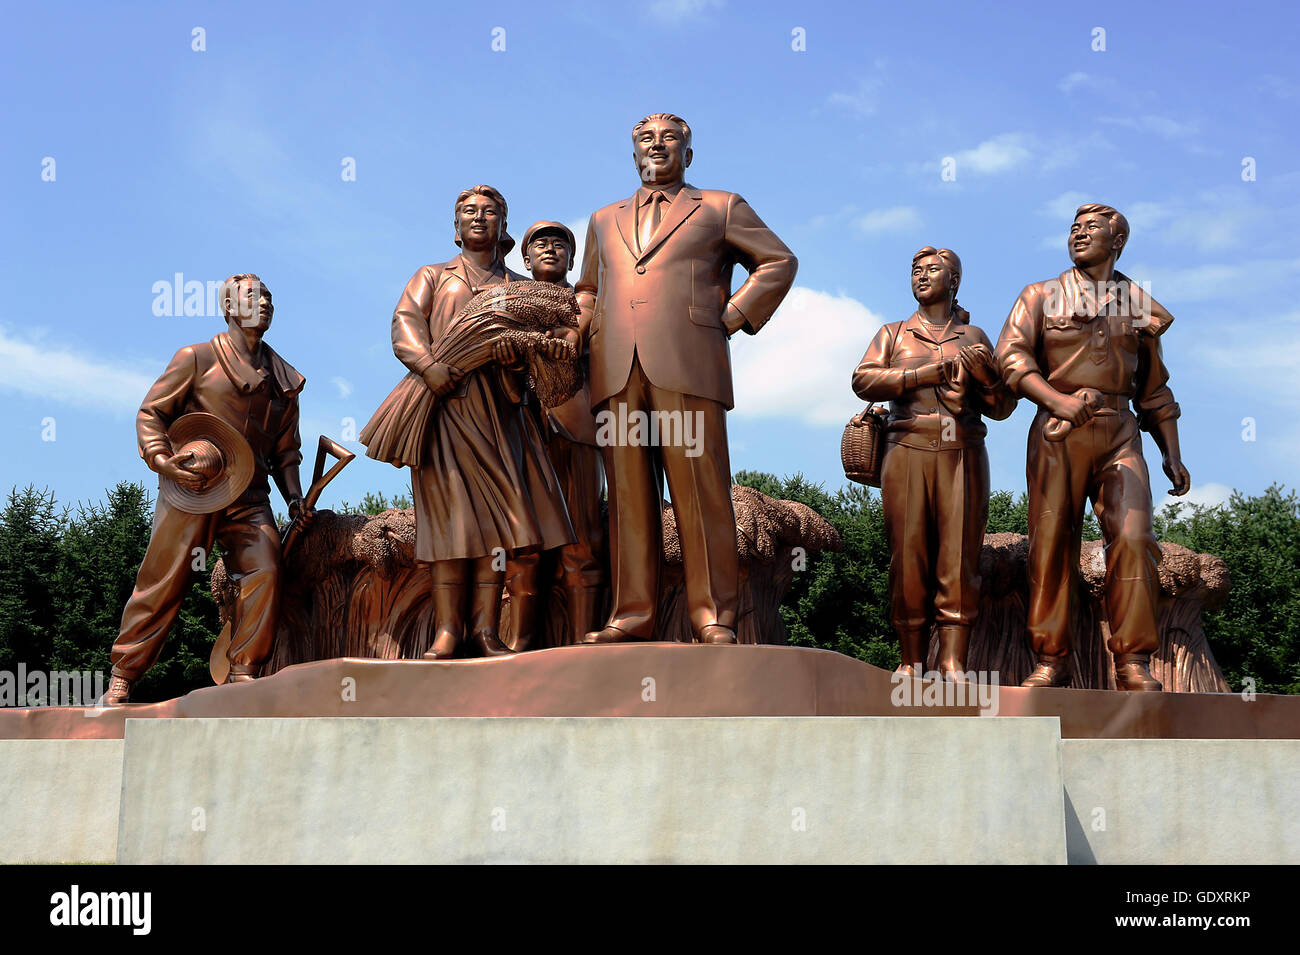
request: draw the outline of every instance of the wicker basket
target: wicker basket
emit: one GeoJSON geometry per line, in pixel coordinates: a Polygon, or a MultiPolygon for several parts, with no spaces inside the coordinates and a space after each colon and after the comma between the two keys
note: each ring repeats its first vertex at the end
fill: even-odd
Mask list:
{"type": "Polygon", "coordinates": [[[847,478],[853,482],[879,488],[881,483],[881,466],[885,445],[884,437],[885,421],[885,410],[873,404],[851,419],[844,429],[841,445],[841,461],[847,478]]]}

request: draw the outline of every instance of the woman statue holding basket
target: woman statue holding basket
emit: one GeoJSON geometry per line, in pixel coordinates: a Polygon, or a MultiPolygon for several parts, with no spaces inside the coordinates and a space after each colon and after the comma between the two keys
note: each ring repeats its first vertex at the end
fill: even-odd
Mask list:
{"type": "Polygon", "coordinates": [[[507,204],[503,196],[491,186],[480,185],[459,193],[454,212],[455,241],[462,251],[449,262],[422,267],[407,284],[392,318],[392,350],[411,373],[389,396],[360,435],[370,456],[412,469],[412,492],[417,527],[415,559],[431,565],[435,631],[426,658],[452,657],[467,633],[485,656],[509,652],[498,636],[498,617],[506,557],[572,544],[574,539],[560,487],[533,416],[522,411],[527,385],[522,370],[539,371],[544,360],[572,371],[578,309],[573,295],[508,271],[502,259],[514,243],[506,231],[507,204]]]}
{"type": "Polygon", "coordinates": [[[962,273],[959,257],[951,250],[924,247],[913,256],[911,282],[919,308],[907,320],[883,325],[852,376],[854,392],[865,401],[891,403],[883,422],[884,439],[880,483],[887,538],[891,553],[890,583],[891,618],[902,645],[899,672],[918,677],[924,672],[932,627],[938,627],[938,668],[944,679],[964,682],[969,635],[979,609],[980,585],[979,560],[986,523],[990,483],[983,414],[1001,421],[1011,415],[1017,400],[1000,379],[989,339],[955,300],[962,273]]]}

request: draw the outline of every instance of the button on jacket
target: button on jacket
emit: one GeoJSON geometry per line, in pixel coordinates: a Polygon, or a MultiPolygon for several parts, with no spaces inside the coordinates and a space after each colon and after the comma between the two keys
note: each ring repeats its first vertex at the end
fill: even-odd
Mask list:
{"type": "Polygon", "coordinates": [[[593,408],[622,390],[629,380],[634,352],[648,380],[659,389],[719,401],[729,410],[733,404],[732,376],[725,316],[728,304],[745,318],[744,331],[755,334],[771,317],[794,281],[797,259],[740,195],[682,184],[673,195],[673,189],[658,190],[672,201],[660,205],[661,220],[643,249],[638,240],[638,214],[651,215],[650,191],[641,186],[635,196],[599,209],[590,217],[580,278],[575,282],[590,359],[591,399],[593,408]],[[731,293],[733,270],[738,263],[750,273],[739,289],[731,293]]]}
{"type": "Polygon", "coordinates": [[[1056,278],[1026,286],[1010,312],[999,339],[997,354],[1006,383],[1019,394],[1019,383],[1028,372],[1037,371],[1058,391],[1069,394],[1086,387],[1130,401],[1143,429],[1150,431],[1159,421],[1179,416],[1179,408],[1168,385],[1169,375],[1163,360],[1160,338],[1174,319],[1156,300],[1121,273],[1115,272],[1113,282],[1104,284],[1099,295],[1096,283],[1073,267],[1056,278]]]}
{"type": "Polygon", "coordinates": [[[934,386],[917,386],[916,370],[933,362],[956,357],[961,347],[982,344],[992,355],[992,346],[982,329],[969,323],[969,315],[959,308],[947,330],[928,324],[917,311],[905,321],[884,324],[872,341],[853,375],[853,389],[862,400],[892,403],[886,431],[887,441],[922,450],[965,447],[982,442],[988,430],[981,418],[982,414],[1001,421],[1013,412],[1017,398],[1000,382],[987,389],[961,367],[954,381],[934,386]]]}

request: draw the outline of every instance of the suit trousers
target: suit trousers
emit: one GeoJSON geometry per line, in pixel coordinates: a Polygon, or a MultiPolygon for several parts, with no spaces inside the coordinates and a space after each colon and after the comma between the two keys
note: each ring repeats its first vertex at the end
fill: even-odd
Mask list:
{"type": "Polygon", "coordinates": [[[231,624],[231,641],[228,655],[232,668],[255,669],[269,658],[275,634],[280,595],[281,559],[279,533],[268,500],[239,501],[220,512],[206,515],[193,515],[174,509],[159,495],[149,545],[137,576],[135,588],[124,610],[118,638],[111,649],[112,673],[135,681],[157,660],[190,586],[194,574],[195,548],[202,548],[205,562],[209,559],[214,539],[221,543],[226,571],[239,590],[231,624]]]}
{"type": "Polygon", "coordinates": [[[930,624],[972,626],[978,614],[981,582],[979,562],[987,519],[990,480],[987,453],[982,442],[967,447],[938,450],[918,449],[895,443],[888,444],[882,463],[881,493],[887,539],[890,550],[890,598],[892,623],[899,632],[929,629],[930,624]]]}
{"type": "Polygon", "coordinates": [[[721,402],[661,389],[650,383],[634,353],[630,375],[622,390],[599,406],[615,422],[638,412],[691,422],[697,449],[680,440],[655,444],[637,439],[632,429],[602,442],[608,480],[613,601],[609,624],[642,639],[655,639],[662,551],[663,480],[666,476],[681,545],[689,618],[696,633],[711,623],[735,629],[739,602],[739,570],[726,429],[726,410],[721,402]]]}
{"type": "Polygon", "coordinates": [[[1042,436],[1048,413],[1040,410],[1029,431],[1027,461],[1030,601],[1026,619],[1035,653],[1056,656],[1068,652],[1072,644],[1072,610],[1080,553],[1085,503],[1090,499],[1103,536],[1105,561],[1104,602],[1110,630],[1109,649],[1114,653],[1149,653],[1158,649],[1157,617],[1159,548],[1153,531],[1150,482],[1136,419],[1127,408],[1113,415],[1099,416],[1069,432],[1062,442],[1049,442],[1042,436]]]}

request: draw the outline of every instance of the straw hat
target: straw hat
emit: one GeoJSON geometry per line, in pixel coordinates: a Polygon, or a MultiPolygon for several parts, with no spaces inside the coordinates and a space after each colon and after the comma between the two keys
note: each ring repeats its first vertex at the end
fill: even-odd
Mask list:
{"type": "Polygon", "coordinates": [[[254,456],[251,448],[241,433],[219,417],[205,412],[196,412],[181,416],[169,427],[168,436],[175,454],[192,454],[185,466],[208,479],[200,489],[187,488],[165,476],[160,479],[160,494],[172,507],[189,514],[210,514],[224,509],[242,495],[254,475],[254,456]]]}

